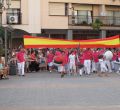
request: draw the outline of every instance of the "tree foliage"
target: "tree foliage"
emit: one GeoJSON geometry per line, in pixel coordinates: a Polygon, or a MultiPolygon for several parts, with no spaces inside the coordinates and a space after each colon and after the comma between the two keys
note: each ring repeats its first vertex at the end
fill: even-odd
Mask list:
{"type": "Polygon", "coordinates": [[[98,19],[96,19],[92,24],[93,29],[99,31],[101,26],[103,25],[102,21],[101,21],[98,19]]]}
{"type": "Polygon", "coordinates": [[[0,26],[0,36],[3,40],[4,36],[4,27],[0,26]]]}

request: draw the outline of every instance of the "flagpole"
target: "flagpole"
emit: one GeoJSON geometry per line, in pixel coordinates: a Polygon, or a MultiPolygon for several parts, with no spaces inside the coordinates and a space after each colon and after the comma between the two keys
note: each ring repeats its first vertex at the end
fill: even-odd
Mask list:
{"type": "Polygon", "coordinates": [[[78,66],[80,63],[79,59],[80,51],[80,41],[77,48],[77,54],[76,59],[77,57],[77,68],[78,70],[78,66]]]}
{"type": "Polygon", "coordinates": [[[78,55],[80,52],[80,43],[79,41],[78,47],[77,51],[78,49],[78,55]]]}

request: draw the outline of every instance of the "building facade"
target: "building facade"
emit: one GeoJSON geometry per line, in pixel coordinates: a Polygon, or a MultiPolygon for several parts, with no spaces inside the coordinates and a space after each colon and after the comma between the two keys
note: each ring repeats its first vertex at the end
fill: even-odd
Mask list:
{"type": "Polygon", "coordinates": [[[114,35],[120,34],[120,0],[34,0],[36,1],[30,0],[11,0],[11,4],[10,9],[4,11],[3,13],[3,17],[2,21],[3,25],[10,25],[14,28],[13,41],[15,43],[21,39],[24,34],[31,34],[34,36],[39,36],[52,38],[71,39],[82,39],[103,38],[107,36],[108,37],[114,35]],[[94,29],[93,28],[93,24],[96,25],[99,21],[101,24],[98,30],[94,29]]]}
{"type": "MultiPolygon", "coordinates": [[[[23,35],[29,34],[32,35],[40,34],[41,32],[41,20],[40,9],[41,11],[40,6],[40,0],[35,0],[35,2],[32,0],[11,0],[11,4],[9,8],[9,9],[3,11],[2,18],[2,23],[4,27],[8,25],[10,25],[14,30],[12,37],[12,43],[13,47],[14,47],[21,45],[22,42],[23,44],[23,35]]],[[[6,4],[5,2],[4,4],[6,4]]]]}
{"type": "Polygon", "coordinates": [[[108,37],[113,35],[120,34],[120,0],[42,0],[41,3],[41,11],[42,19],[41,17],[42,23],[42,32],[46,33],[49,37],[56,38],[76,39],[84,39],[101,38],[108,36],[108,37]],[[97,30],[93,29],[93,23],[95,26],[96,20],[100,22],[101,22],[101,24],[100,29],[97,30]]]}

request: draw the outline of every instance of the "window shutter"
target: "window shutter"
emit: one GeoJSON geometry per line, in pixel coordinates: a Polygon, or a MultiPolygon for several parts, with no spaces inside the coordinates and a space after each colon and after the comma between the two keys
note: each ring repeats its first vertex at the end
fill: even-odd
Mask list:
{"type": "Polygon", "coordinates": [[[49,3],[49,15],[65,15],[65,4],[63,3],[49,3]]]}

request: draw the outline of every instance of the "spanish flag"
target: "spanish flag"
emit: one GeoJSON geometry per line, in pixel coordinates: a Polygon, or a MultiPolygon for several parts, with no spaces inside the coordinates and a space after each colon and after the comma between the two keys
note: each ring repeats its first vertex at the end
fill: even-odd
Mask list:
{"type": "Polygon", "coordinates": [[[120,47],[120,36],[118,35],[112,37],[101,39],[84,40],[69,40],[53,39],[49,38],[37,37],[25,35],[24,38],[24,44],[25,48],[78,48],[79,45],[81,49],[82,48],[113,48],[120,47]]]}

